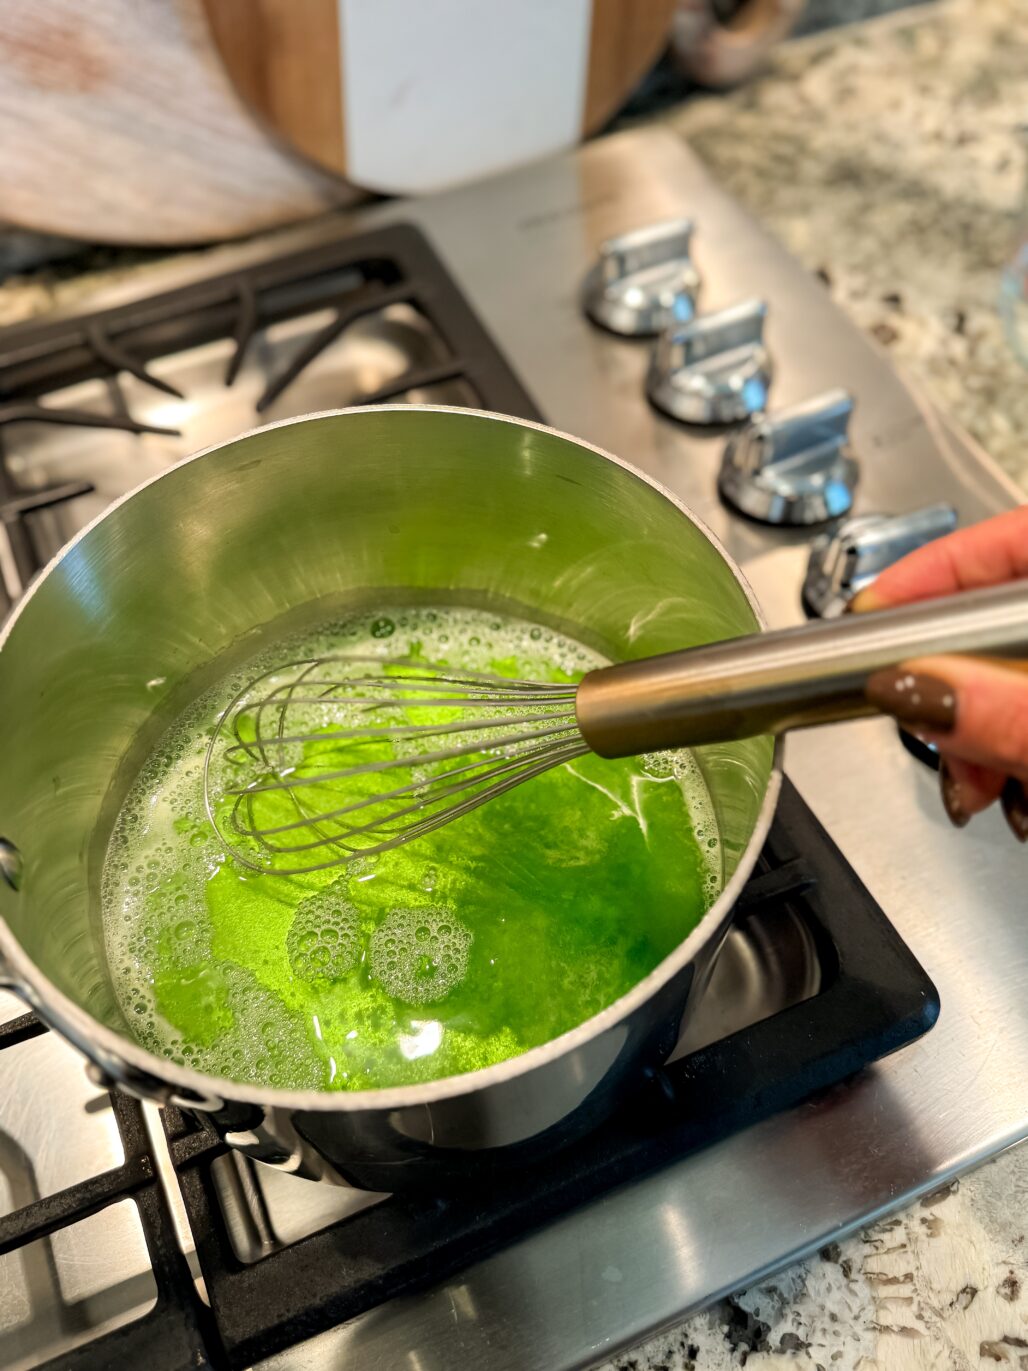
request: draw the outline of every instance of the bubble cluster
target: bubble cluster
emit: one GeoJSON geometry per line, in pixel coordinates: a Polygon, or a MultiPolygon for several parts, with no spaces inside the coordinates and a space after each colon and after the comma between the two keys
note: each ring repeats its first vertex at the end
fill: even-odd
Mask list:
{"type": "Polygon", "coordinates": [[[370,941],[370,965],[373,976],[380,981],[389,994],[407,1004],[416,1005],[432,1003],[444,999],[466,976],[473,934],[447,908],[398,909],[391,912],[376,929],[370,941]]]}
{"type": "Polygon", "coordinates": [[[221,1075],[257,1085],[296,1089],[322,1089],[328,1084],[328,1061],[315,1049],[304,1026],[272,992],[263,987],[252,973],[234,964],[224,963],[217,967],[217,979],[226,1003],[232,1006],[231,1018],[221,1023],[221,1031],[208,1041],[188,1040],[169,1031],[167,1023],[158,1021],[147,1033],[140,1035],[145,1046],[208,1074],[221,1075]]]}
{"type": "Polygon", "coordinates": [[[346,896],[349,881],[342,879],[303,901],[297,908],[287,936],[286,946],[290,964],[295,974],[303,980],[339,979],[357,965],[361,950],[359,913],[346,896]]]}
{"type": "Polygon", "coordinates": [[[723,852],[717,820],[711,797],[696,757],[687,750],[646,754],[638,759],[646,775],[659,780],[673,780],[683,792],[704,868],[703,877],[705,898],[709,904],[717,897],[724,883],[723,852]]]}
{"type": "MultiPolygon", "coordinates": [[[[396,1041],[400,1011],[386,997],[407,1006],[439,1004],[466,978],[475,923],[453,891],[451,871],[437,858],[418,866],[372,933],[371,918],[361,919],[363,881],[378,880],[372,864],[326,873],[321,890],[276,877],[280,913],[275,954],[235,952],[245,967],[222,955],[211,919],[208,882],[245,875],[226,855],[205,814],[204,769],[209,739],[216,723],[247,683],[281,663],[343,653],[420,661],[485,672],[567,683],[605,662],[599,654],[545,625],[462,607],[385,604],[276,642],[248,662],[229,671],[185,711],[148,754],[117,817],[106,854],[101,890],[104,932],[112,982],[130,1030],[148,1049],[195,1068],[246,1082],[322,1089],[367,1073],[369,1066],[348,1063],[347,1054],[372,1040],[383,1046],[396,1041]],[[310,1007],[346,985],[348,994],[371,994],[358,1036],[340,1051],[321,1042],[322,1028],[310,1007]],[[157,989],[163,983],[165,1009],[198,992],[209,997],[208,1035],[186,1037],[161,1011],[157,989]],[[407,899],[440,901],[429,909],[410,908],[407,899]]],[[[680,786],[697,841],[704,897],[709,904],[723,885],[721,844],[715,814],[702,773],[691,753],[654,754],[643,759],[642,776],[680,786]]],[[[568,870],[593,858],[584,844],[564,860],[568,870]]],[[[511,1035],[497,1058],[520,1049],[511,1035]]],[[[557,862],[562,835],[554,832],[552,860],[557,862]]],[[[596,996],[606,995],[606,970],[596,985],[596,996]]]]}
{"type": "Polygon", "coordinates": [[[675,759],[674,754],[666,752],[656,752],[643,755],[638,759],[644,772],[651,777],[662,779],[674,776],[675,772],[675,759]]]}

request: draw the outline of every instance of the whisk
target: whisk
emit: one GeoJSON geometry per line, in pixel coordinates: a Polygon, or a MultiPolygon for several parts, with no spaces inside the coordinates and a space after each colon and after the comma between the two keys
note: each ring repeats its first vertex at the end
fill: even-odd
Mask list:
{"type": "Polygon", "coordinates": [[[889,610],[739,638],[593,670],[575,686],[511,679],[376,657],[335,655],[286,663],[247,685],[223,713],[208,746],[203,774],[207,812],[226,850],[247,868],[287,875],[310,873],[397,847],[459,818],[512,788],[589,752],[612,758],[735,740],[872,714],[863,686],[871,673],[917,657],[949,652],[1028,656],[1028,581],[889,610]]]}

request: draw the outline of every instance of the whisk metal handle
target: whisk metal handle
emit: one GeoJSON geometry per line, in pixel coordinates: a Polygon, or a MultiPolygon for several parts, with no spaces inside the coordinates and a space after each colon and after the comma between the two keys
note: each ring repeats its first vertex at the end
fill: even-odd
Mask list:
{"type": "Polygon", "coordinates": [[[1028,579],[901,607],[739,638],[597,670],[584,676],[576,696],[576,714],[582,735],[592,750],[606,757],[634,756],[647,751],[738,739],[874,714],[864,695],[865,682],[874,672],[920,657],[944,653],[1028,656],[1028,579]]]}

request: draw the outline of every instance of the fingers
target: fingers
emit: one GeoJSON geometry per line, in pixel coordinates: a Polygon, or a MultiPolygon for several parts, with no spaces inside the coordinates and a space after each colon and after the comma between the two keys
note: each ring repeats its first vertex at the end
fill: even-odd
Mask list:
{"type": "Polygon", "coordinates": [[[974,815],[983,811],[1000,798],[1007,780],[1003,773],[952,757],[943,757],[940,762],[940,793],[946,813],[955,827],[964,827],[974,815]]]}
{"type": "Polygon", "coordinates": [[[957,828],[964,828],[972,817],[999,799],[1002,812],[1010,830],[1021,843],[1028,843],[1028,783],[953,757],[941,756],[939,772],[941,798],[946,814],[957,828]]]}
{"type": "MultiPolygon", "coordinates": [[[[945,810],[954,824],[961,826],[998,799],[1010,829],[1023,842],[1028,842],[1028,675],[1025,665],[956,657],[939,657],[910,662],[895,670],[877,673],[866,686],[869,700],[941,750],[940,787],[945,810]]],[[[929,544],[884,571],[871,586],[856,596],[849,607],[858,613],[1028,578],[1028,504],[929,544]]]]}
{"type": "Polygon", "coordinates": [[[999,799],[1004,818],[1015,837],[1022,843],[1028,843],[1028,785],[1013,776],[1004,776],[999,773],[956,758],[942,756],[939,761],[940,792],[944,808],[951,822],[958,828],[965,827],[972,817],[999,799]]]}
{"type": "Polygon", "coordinates": [[[1028,576],[1028,504],[999,516],[941,538],[910,554],[881,573],[873,583],[853,599],[851,609],[860,612],[1002,583],[1028,576]]]}
{"type": "Polygon", "coordinates": [[[866,684],[867,699],[940,750],[940,792],[947,815],[957,827],[964,827],[972,817],[999,799],[1008,826],[1021,843],[1028,843],[1028,673],[1019,665],[957,657],[920,658],[893,670],[876,673],[866,684]]]}
{"type": "Polygon", "coordinates": [[[1005,783],[1001,796],[1001,806],[1008,826],[1021,843],[1028,843],[1028,783],[1011,776],[1005,783]]]}
{"type": "Polygon", "coordinates": [[[995,662],[958,657],[934,657],[907,663],[897,670],[877,673],[868,682],[866,693],[870,701],[938,745],[945,754],[1028,782],[1028,673],[995,662]]]}

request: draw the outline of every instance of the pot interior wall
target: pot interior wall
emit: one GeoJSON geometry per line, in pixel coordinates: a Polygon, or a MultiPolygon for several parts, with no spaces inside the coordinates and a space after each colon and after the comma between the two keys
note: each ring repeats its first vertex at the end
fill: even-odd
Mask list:
{"type": "MultiPolygon", "coordinates": [[[[554,434],[482,415],[410,407],[326,415],[259,431],[181,465],[113,510],[70,550],[31,595],[0,653],[0,713],[9,726],[0,783],[0,834],[18,845],[25,865],[20,893],[0,887],[0,913],[33,961],[73,1000],[116,1028],[120,1020],[105,973],[97,907],[102,832],[129,777],[125,759],[190,689],[213,657],[245,649],[265,625],[310,602],[344,603],[377,588],[398,601],[406,590],[515,600],[625,659],[754,631],[756,618],[733,572],[703,533],[648,484],[598,455],[554,434]]],[[[772,742],[762,739],[703,749],[700,755],[721,829],[728,878],[752,834],[771,769],[772,742]]]]}

